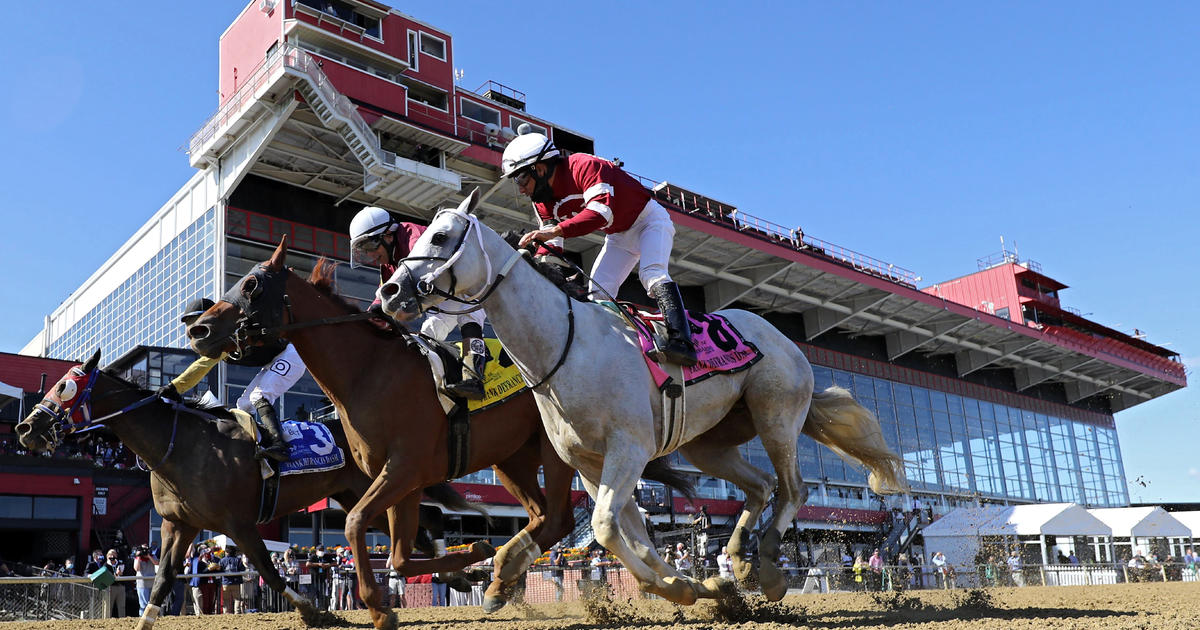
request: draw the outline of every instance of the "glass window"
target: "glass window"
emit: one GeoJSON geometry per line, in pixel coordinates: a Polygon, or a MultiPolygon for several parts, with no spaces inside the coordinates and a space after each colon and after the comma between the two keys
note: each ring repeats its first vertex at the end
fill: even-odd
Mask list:
{"type": "Polygon", "coordinates": [[[28,496],[18,496],[0,495],[0,519],[31,519],[33,511],[32,506],[33,498],[28,496]]]}
{"type": "Polygon", "coordinates": [[[467,98],[460,98],[460,110],[463,116],[482,123],[500,125],[500,111],[486,107],[467,98]]]}
{"type": "Polygon", "coordinates": [[[519,129],[522,124],[529,124],[533,132],[547,135],[548,131],[545,127],[537,123],[528,120],[524,120],[514,115],[509,115],[510,123],[510,128],[515,131],[519,129]]]}
{"type": "Polygon", "coordinates": [[[428,33],[422,32],[420,35],[420,51],[424,54],[431,56],[443,61],[446,61],[446,46],[445,41],[428,33]]]}
{"type": "Polygon", "coordinates": [[[74,497],[35,497],[33,503],[33,519],[42,519],[75,520],[78,516],[78,499],[74,497]]]}

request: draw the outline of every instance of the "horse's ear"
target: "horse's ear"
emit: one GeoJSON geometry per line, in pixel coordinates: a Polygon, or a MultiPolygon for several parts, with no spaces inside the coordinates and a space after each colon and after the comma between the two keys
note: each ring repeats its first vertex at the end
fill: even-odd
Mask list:
{"type": "Polygon", "coordinates": [[[98,348],[95,352],[85,363],[82,369],[85,373],[89,373],[97,367],[101,356],[101,350],[98,348]]]}
{"type": "Polygon", "coordinates": [[[267,262],[267,267],[274,272],[283,269],[286,258],[286,247],[287,235],[284,234],[279,244],[269,260],[267,262]]]}
{"type": "Polygon", "coordinates": [[[462,212],[469,214],[474,214],[480,199],[479,187],[475,187],[460,204],[459,209],[462,212]]]}

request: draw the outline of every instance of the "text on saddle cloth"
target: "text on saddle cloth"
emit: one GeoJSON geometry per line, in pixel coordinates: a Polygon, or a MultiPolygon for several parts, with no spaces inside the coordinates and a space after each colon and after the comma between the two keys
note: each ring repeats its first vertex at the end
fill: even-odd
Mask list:
{"type": "MultiPolygon", "coordinates": [[[[714,314],[687,312],[692,331],[692,340],[699,360],[695,366],[682,368],[685,385],[691,385],[719,373],[735,373],[749,368],[761,358],[761,353],[755,345],[745,339],[732,323],[720,315],[714,314]]],[[[655,346],[649,335],[651,325],[662,322],[661,315],[635,311],[638,319],[643,324],[637,330],[643,353],[643,358],[660,390],[673,380],[649,355],[655,346]]]]}
{"type": "MultiPolygon", "coordinates": [[[[516,365],[511,361],[498,339],[485,338],[489,357],[483,377],[485,396],[482,400],[468,400],[468,412],[473,413],[488,409],[504,402],[524,390],[527,386],[516,365]]],[[[448,412],[453,408],[453,402],[441,392],[446,382],[445,376],[447,372],[446,363],[431,347],[422,347],[423,351],[429,360],[431,368],[444,410],[448,412]]],[[[453,370],[458,370],[458,364],[455,360],[453,370]]]]}
{"type": "MultiPolygon", "coordinates": [[[[345,465],[344,451],[337,445],[331,430],[323,424],[312,422],[284,421],[282,425],[284,438],[289,448],[289,459],[279,465],[280,476],[335,470],[345,465]]],[[[236,408],[230,410],[237,418],[242,428],[253,435],[257,443],[261,438],[257,425],[248,413],[236,408]]]]}

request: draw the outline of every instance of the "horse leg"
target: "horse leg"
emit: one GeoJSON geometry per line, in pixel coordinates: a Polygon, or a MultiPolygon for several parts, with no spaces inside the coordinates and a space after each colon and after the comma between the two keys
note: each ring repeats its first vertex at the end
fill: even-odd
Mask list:
{"type": "Polygon", "coordinates": [[[753,565],[745,560],[745,547],[749,541],[749,529],[756,523],[767,503],[775,484],[773,476],[752,465],[743,458],[738,448],[716,440],[707,441],[702,438],[680,448],[679,452],[701,471],[712,476],[730,481],[745,493],[746,499],[727,547],[730,556],[735,577],[745,583],[750,581],[753,575],[753,565]]]}
{"type": "Polygon", "coordinates": [[[778,601],[786,594],[787,586],[786,578],[777,566],[782,538],[798,510],[807,499],[807,488],[803,485],[798,466],[797,439],[809,410],[812,392],[810,379],[807,389],[802,382],[790,392],[757,381],[746,390],[745,399],[760,439],[775,470],[778,482],[778,490],[772,522],[764,525],[759,535],[759,581],[763,593],[769,601],[778,601]]]}
{"type": "MultiPolygon", "coordinates": [[[[637,447],[635,439],[609,435],[609,442],[625,446],[619,451],[608,450],[605,454],[599,483],[593,495],[596,503],[592,517],[593,530],[598,542],[618,556],[624,565],[638,581],[641,589],[661,596],[677,604],[690,605],[695,603],[697,595],[691,584],[674,573],[667,577],[660,577],[653,568],[645,563],[638,554],[626,541],[627,533],[621,530],[621,512],[631,504],[636,482],[649,459],[649,455],[637,447]]],[[[644,525],[639,525],[634,534],[645,531],[644,525]]]]}
{"type": "MultiPolygon", "coordinates": [[[[370,566],[365,534],[369,524],[387,510],[393,548],[399,548],[402,544],[409,550],[415,533],[417,508],[422,492],[410,481],[397,482],[393,479],[405,479],[390,460],[347,515],[345,523],[345,534],[354,556],[360,596],[369,609],[373,625],[378,629],[395,628],[397,622],[394,613],[383,605],[383,593],[370,566]],[[400,541],[396,537],[396,526],[392,509],[402,501],[408,506],[407,519],[413,527],[406,528],[400,541]]],[[[415,477],[409,474],[406,479],[410,480],[415,477]]]]}
{"type": "Polygon", "coordinates": [[[254,526],[250,525],[230,531],[230,535],[245,554],[250,564],[254,566],[266,584],[272,589],[284,595],[300,614],[304,623],[310,627],[320,624],[319,611],[312,602],[289,587],[283,577],[279,574],[261,537],[254,526]]]}
{"type": "Polygon", "coordinates": [[[162,541],[161,559],[152,589],[150,600],[137,625],[135,630],[151,630],[161,610],[161,606],[173,586],[184,560],[186,552],[192,540],[199,531],[197,527],[164,519],[160,529],[162,541]]]}
{"type": "Polygon", "coordinates": [[[508,594],[520,576],[541,553],[541,547],[534,539],[545,523],[545,501],[537,484],[537,473],[536,460],[531,457],[522,458],[515,455],[494,468],[502,484],[526,509],[529,519],[526,526],[498,550],[494,559],[494,578],[484,595],[483,608],[489,613],[499,610],[508,601],[508,594]],[[535,466],[529,466],[528,462],[533,462],[535,466]]]}

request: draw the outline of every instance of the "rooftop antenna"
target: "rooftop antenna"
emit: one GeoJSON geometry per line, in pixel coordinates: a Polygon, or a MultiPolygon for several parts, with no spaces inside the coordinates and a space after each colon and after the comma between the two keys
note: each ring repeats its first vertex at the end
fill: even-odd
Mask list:
{"type": "Polygon", "coordinates": [[[460,83],[465,75],[465,71],[460,68],[454,70],[454,77],[456,83],[460,83]]]}

